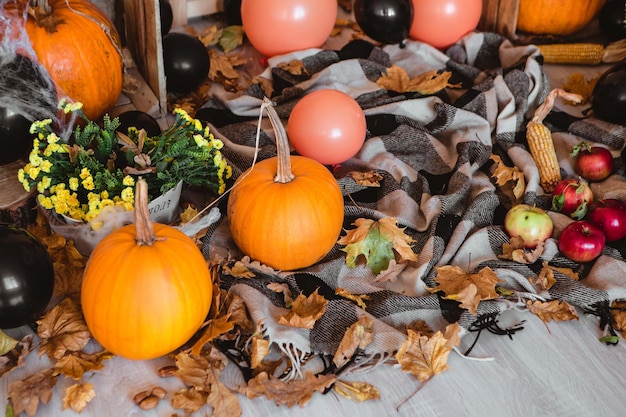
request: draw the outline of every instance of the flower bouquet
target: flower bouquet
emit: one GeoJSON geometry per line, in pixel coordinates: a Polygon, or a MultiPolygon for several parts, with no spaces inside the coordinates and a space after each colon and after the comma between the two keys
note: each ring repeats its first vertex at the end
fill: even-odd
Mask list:
{"type": "Polygon", "coordinates": [[[86,118],[79,103],[69,103],[63,100],[58,105],[65,113],[81,118],[85,123],[76,123],[67,140],[63,140],[54,129],[53,120],[47,119],[33,122],[30,132],[34,135],[33,146],[28,162],[18,173],[18,178],[27,191],[36,188],[38,205],[42,208],[55,232],[74,239],[77,249],[89,254],[101,238],[115,229],[131,222],[134,205],[134,188],[137,178],[142,177],[148,182],[151,204],[157,202],[152,213],[161,215],[155,220],[168,223],[175,219],[181,189],[184,184],[202,187],[218,195],[226,190],[225,180],[231,176],[232,170],[221,154],[222,142],[197,120],[192,118],[182,109],[175,109],[173,123],[158,136],[148,137],[145,130],[132,127],[125,133],[117,130],[120,125],[119,119],[104,115],[101,126],[86,118]],[[162,208],[170,207],[168,216],[163,217],[162,208]]]}

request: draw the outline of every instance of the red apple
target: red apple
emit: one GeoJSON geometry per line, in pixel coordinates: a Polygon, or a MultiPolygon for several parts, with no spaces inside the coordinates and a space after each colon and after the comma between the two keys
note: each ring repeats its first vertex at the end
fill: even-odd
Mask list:
{"type": "Polygon", "coordinates": [[[558,238],[558,247],[560,252],[568,258],[576,262],[588,262],[598,257],[603,251],[605,244],[605,236],[601,229],[584,220],[579,220],[571,223],[564,228],[558,238]]]}
{"type": "Polygon", "coordinates": [[[600,181],[605,179],[612,173],[613,167],[613,157],[611,153],[607,148],[599,146],[593,146],[585,142],[583,142],[578,145],[574,146],[571,155],[574,159],[574,171],[583,178],[589,181],[600,181]]]}
{"type": "Polygon", "coordinates": [[[601,229],[605,235],[607,242],[613,242],[626,237],[626,202],[615,199],[604,199],[596,201],[590,205],[586,218],[588,221],[601,229]]]}
{"type": "Polygon", "coordinates": [[[575,219],[579,220],[583,218],[587,212],[588,206],[593,200],[593,194],[587,182],[582,179],[577,179],[569,178],[563,180],[558,183],[552,193],[552,210],[563,213],[575,219]]]}
{"type": "Polygon", "coordinates": [[[553,223],[546,211],[538,207],[532,206],[525,204],[517,204],[510,209],[506,214],[504,220],[504,229],[509,237],[513,237],[518,236],[522,238],[526,248],[532,249],[536,247],[538,243],[543,242],[551,236],[553,229],[553,223]]]}

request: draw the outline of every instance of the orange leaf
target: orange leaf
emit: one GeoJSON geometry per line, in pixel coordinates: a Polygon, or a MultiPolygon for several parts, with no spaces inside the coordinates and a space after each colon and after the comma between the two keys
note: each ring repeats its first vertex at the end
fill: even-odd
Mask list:
{"type": "Polygon", "coordinates": [[[332,374],[326,374],[315,375],[310,372],[305,373],[304,378],[285,381],[262,372],[249,381],[247,386],[240,388],[240,392],[251,399],[256,398],[263,395],[277,404],[291,407],[297,404],[301,407],[306,406],[315,392],[323,392],[336,381],[336,377],[332,374]]]}
{"type": "Polygon", "coordinates": [[[61,302],[44,314],[42,318],[37,321],[38,327],[37,329],[38,335],[42,340],[39,350],[39,355],[45,354],[54,359],[59,359],[64,356],[67,352],[76,352],[82,350],[90,340],[91,336],[83,317],[81,311],[71,299],[65,298],[61,302]]]}
{"type": "Polygon", "coordinates": [[[447,360],[450,350],[447,340],[440,331],[429,337],[408,329],[408,339],[403,343],[395,357],[398,362],[401,366],[403,371],[408,372],[417,377],[419,381],[423,382],[435,375],[448,369],[447,360]]]}
{"type": "Polygon", "coordinates": [[[358,348],[363,349],[373,341],[374,325],[373,320],[367,316],[363,316],[356,322],[350,326],[344,335],[334,356],[333,361],[337,368],[340,368],[352,358],[358,348]]]}
{"type": "Polygon", "coordinates": [[[74,412],[80,413],[95,396],[94,386],[92,384],[84,382],[85,383],[78,383],[70,386],[66,389],[62,408],[64,409],[71,408],[74,412]]]}
{"type": "Polygon", "coordinates": [[[504,243],[502,249],[502,254],[497,256],[500,258],[512,260],[515,262],[526,264],[531,264],[537,261],[544,251],[544,242],[538,242],[536,248],[532,249],[526,249],[522,238],[518,236],[515,236],[510,239],[510,243],[504,243]]]}
{"type": "Polygon", "coordinates": [[[279,322],[281,324],[294,327],[312,329],[315,323],[326,311],[328,300],[319,294],[317,290],[308,297],[300,293],[291,306],[291,311],[285,315],[280,317],[279,322]]]}

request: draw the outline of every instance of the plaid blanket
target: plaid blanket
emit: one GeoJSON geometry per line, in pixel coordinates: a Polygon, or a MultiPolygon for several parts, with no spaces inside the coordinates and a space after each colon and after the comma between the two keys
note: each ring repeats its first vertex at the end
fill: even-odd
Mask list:
{"type": "MultiPolygon", "coordinates": [[[[308,50],[271,58],[262,76],[272,80],[277,113],[285,123],[297,100],[312,91],[324,88],[338,89],[352,96],[363,108],[367,121],[367,138],[360,152],[334,172],[345,196],[345,228],[350,230],[355,219],[393,217],[416,242],[413,247],[419,262],[404,269],[395,281],[379,282],[367,266],[351,268],[345,265],[345,254],[337,244],[325,258],[313,266],[297,271],[274,271],[256,266],[254,279],[237,279],[223,273],[221,284],[243,298],[255,323],[263,320],[266,335],[297,363],[311,355],[333,355],[347,328],[365,314],[374,319],[374,341],[363,351],[363,358],[385,358],[397,350],[406,337],[406,326],[423,319],[433,330],[443,329],[448,323],[458,321],[465,330],[496,325],[500,312],[525,306],[525,299],[561,299],[589,311],[614,299],[626,297],[626,247],[607,246],[602,257],[590,264],[576,264],[560,255],[554,239],[549,239],[540,260],[530,265],[499,259],[503,245],[509,239],[500,226],[508,207],[490,177],[491,153],[523,170],[527,184],[523,202],[550,209],[551,199],[539,186],[538,171],[525,145],[525,123],[550,90],[538,49],[534,46],[516,46],[495,33],[472,33],[444,52],[417,41],[407,41],[405,46],[394,45],[335,50],[308,50]],[[481,302],[476,316],[426,289],[435,286],[435,266],[457,265],[470,272],[490,266],[514,296],[481,302]],[[448,89],[429,97],[418,93],[398,93],[380,88],[375,82],[392,65],[399,65],[412,77],[433,69],[451,71],[451,83],[462,83],[462,90],[448,89]],[[267,287],[271,283],[288,284],[294,295],[317,291],[329,300],[327,311],[310,331],[278,324],[279,317],[287,312],[283,297],[267,287]],[[580,274],[579,282],[557,272],[555,285],[548,291],[537,290],[527,279],[538,274],[544,261],[571,268],[580,274]],[[372,170],[383,175],[380,188],[360,186],[346,172],[372,170]],[[365,310],[335,292],[338,288],[368,296],[365,310]],[[277,65],[295,59],[302,60],[307,74],[294,76],[277,65]]],[[[233,166],[235,178],[253,163],[257,124],[264,91],[255,83],[242,95],[217,93],[206,105],[214,133],[225,139],[224,155],[233,166]]],[[[624,129],[594,120],[566,120],[564,131],[554,135],[559,155],[565,162],[569,146],[581,140],[567,131],[571,125],[579,136],[605,143],[617,151],[623,147],[624,129]]],[[[211,226],[203,240],[203,252],[207,258],[237,260],[243,257],[230,238],[226,216],[211,226]]],[[[595,188],[600,197],[626,198],[623,166],[618,164],[618,173],[595,188]]],[[[264,119],[259,142],[258,159],[276,155],[271,126],[264,119]]],[[[571,219],[552,212],[557,234],[571,219]]],[[[566,162],[563,175],[572,175],[566,162]]]]}

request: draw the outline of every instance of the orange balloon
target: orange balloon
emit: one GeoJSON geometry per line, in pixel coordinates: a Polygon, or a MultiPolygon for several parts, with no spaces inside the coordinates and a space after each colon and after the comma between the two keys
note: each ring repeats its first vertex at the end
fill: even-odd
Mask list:
{"type": "Polygon", "coordinates": [[[410,38],[432,45],[437,48],[442,49],[450,46],[477,27],[481,16],[483,0],[412,0],[414,10],[413,19],[409,33],[410,38]]]}
{"type": "Polygon", "coordinates": [[[241,17],[245,33],[253,47],[265,56],[270,57],[304,49],[319,47],[323,45],[330,35],[337,17],[337,0],[241,0],[241,17]]]}
{"type": "Polygon", "coordinates": [[[340,91],[331,89],[322,89],[309,93],[298,101],[292,110],[288,120],[287,133],[290,141],[297,153],[315,160],[324,165],[331,165],[343,163],[356,154],[364,143],[367,128],[365,116],[359,104],[349,95],[340,91]]]}

